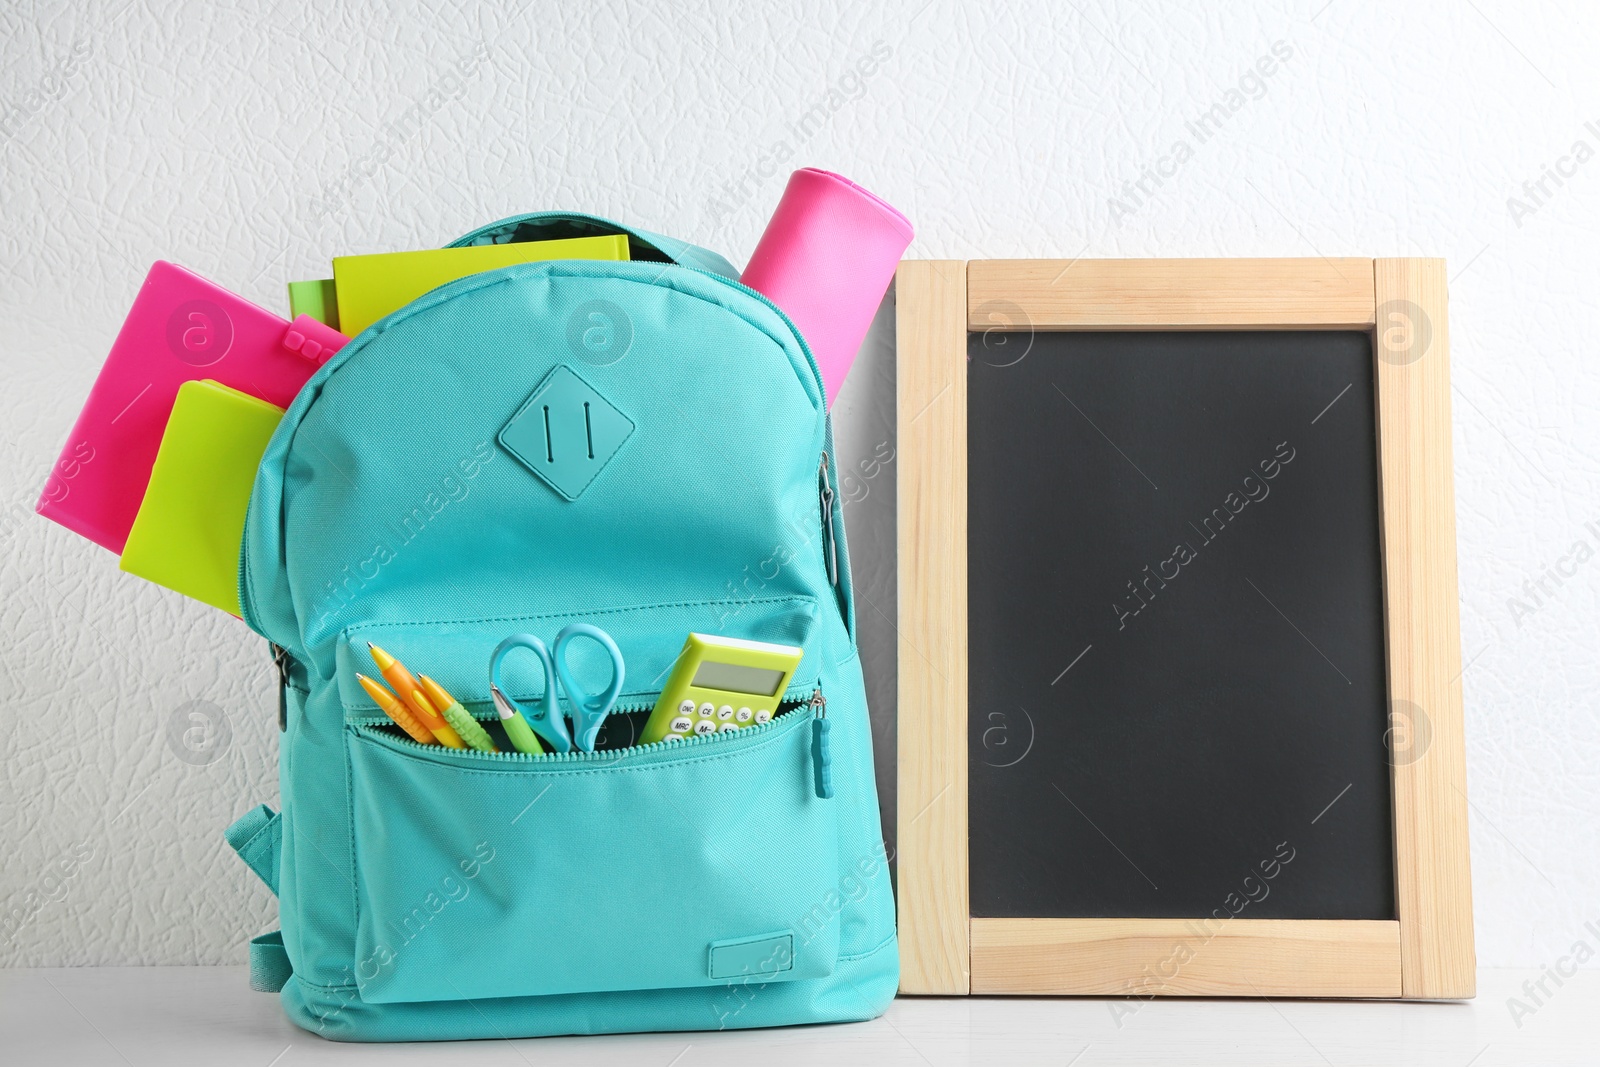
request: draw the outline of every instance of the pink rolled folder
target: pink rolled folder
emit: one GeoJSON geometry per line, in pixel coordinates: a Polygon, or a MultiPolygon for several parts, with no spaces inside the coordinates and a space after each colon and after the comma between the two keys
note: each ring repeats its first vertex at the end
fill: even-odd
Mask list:
{"type": "Polygon", "coordinates": [[[121,553],[145,494],[179,387],[189,380],[211,379],[286,409],[303,384],[347,340],[342,334],[302,314],[292,323],[174,264],[157,260],[147,276],[36,505],[36,512],[116,553],[121,553]]]}
{"type": "Polygon", "coordinates": [[[908,219],[885,201],[838,174],[807,167],[794,172],[740,280],[770,299],[787,314],[808,344],[821,370],[827,402],[830,407],[869,329],[901,257],[915,234],[908,219]]]}

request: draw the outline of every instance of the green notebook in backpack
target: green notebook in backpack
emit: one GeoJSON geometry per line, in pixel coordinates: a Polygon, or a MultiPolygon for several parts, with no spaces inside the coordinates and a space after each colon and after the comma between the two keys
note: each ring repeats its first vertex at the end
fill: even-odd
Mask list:
{"type": "MultiPolygon", "coordinates": [[[[801,337],[775,305],[736,282],[726,261],[691,245],[584,216],[546,214],[507,219],[464,237],[457,245],[627,234],[632,262],[559,261],[512,266],[448,283],[363,330],[307,383],[267,446],[252,493],[241,561],[240,596],[246,623],[273,643],[282,676],[279,815],[260,807],[231,828],[229,840],[279,894],[282,930],[252,944],[253,981],[276,988],[295,1023],[332,1039],[385,1041],[764,1026],[867,1019],[882,1013],[899,984],[893,897],[884,853],[841,510],[828,459],[832,440],[819,373],[801,337]],[[475,717],[494,726],[488,662],[499,641],[516,632],[553,635],[574,621],[602,626],[626,658],[626,684],[593,753],[480,752],[417,744],[374,706],[355,676],[373,671],[368,641],[432,676],[475,717]],[[633,744],[690,631],[801,647],[803,656],[771,721],[746,729],[654,745],[633,744]]],[[[506,694],[526,705],[542,694],[536,671],[506,694]]]]}

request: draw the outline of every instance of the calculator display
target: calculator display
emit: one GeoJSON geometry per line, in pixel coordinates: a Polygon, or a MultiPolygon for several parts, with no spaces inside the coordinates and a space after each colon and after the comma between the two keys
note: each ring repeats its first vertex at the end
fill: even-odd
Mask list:
{"type": "MultiPolygon", "coordinates": [[[[639,738],[642,744],[709,736],[765,725],[784,713],[782,703],[804,654],[801,647],[716,635],[689,633],[639,738]]],[[[805,702],[798,698],[791,703],[791,711],[805,702]]]]}
{"type": "Polygon", "coordinates": [[[774,695],[785,678],[785,671],[753,667],[708,660],[701,662],[691,682],[691,686],[720,690],[768,696],[774,695]]]}

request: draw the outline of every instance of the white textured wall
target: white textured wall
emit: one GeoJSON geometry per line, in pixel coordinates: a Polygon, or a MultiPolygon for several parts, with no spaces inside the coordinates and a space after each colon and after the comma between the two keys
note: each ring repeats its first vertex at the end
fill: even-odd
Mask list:
{"type": "MultiPolygon", "coordinates": [[[[670,14],[640,2],[527,3],[514,13],[440,0],[391,16],[386,3],[134,3],[7,4],[0,14],[0,361],[0,626],[0,964],[192,963],[239,960],[244,939],[273,925],[273,901],[222,845],[220,829],[254,801],[275,799],[275,697],[262,643],[230,618],[119,573],[113,556],[32,515],[32,501],[150,260],[170,257],[269,306],[282,306],[285,279],[321,275],[331,254],[437,245],[483,221],[534,208],[578,208],[697,239],[744,261],[792,166],[815,164],[846,172],[907,211],[920,232],[912,256],[1442,255],[1450,259],[1461,586],[1479,961],[1502,965],[1552,962],[1600,915],[1596,559],[1525,595],[1579,540],[1600,549],[1600,426],[1595,353],[1600,123],[1600,20],[1592,5],[1479,0],[1398,5],[1351,0],[1211,4],[1082,2],[825,4],[810,18],[717,0],[670,14]],[[1143,192],[1125,190],[1273,48],[1290,55],[1215,135],[1143,192]],[[180,761],[168,729],[208,706],[226,723],[205,764],[180,761]],[[1588,147],[1568,178],[1524,191],[1580,141],[1588,147]],[[827,118],[803,137],[791,125],[819,104],[827,118]],[[853,70],[874,51],[890,53],[865,79],[853,70]]],[[[893,712],[893,463],[849,507],[870,673],[880,712],[893,712]]],[[[894,441],[891,318],[886,315],[837,407],[847,463],[894,441]]],[[[892,722],[883,721],[881,762],[892,757],[892,722]]]]}

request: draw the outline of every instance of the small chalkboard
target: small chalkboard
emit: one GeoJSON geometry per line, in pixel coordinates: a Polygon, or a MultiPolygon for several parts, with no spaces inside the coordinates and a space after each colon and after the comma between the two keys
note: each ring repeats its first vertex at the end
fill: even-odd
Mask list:
{"type": "Polygon", "coordinates": [[[1350,259],[1259,261],[1005,261],[903,264],[899,282],[901,692],[898,860],[904,992],[1470,997],[1473,985],[1448,420],[1448,356],[1442,262],[1350,259]]]}
{"type": "Polygon", "coordinates": [[[1256,918],[1395,919],[1371,345],[1359,332],[1014,334],[1004,346],[971,334],[968,381],[969,811],[971,914],[986,917],[1206,917],[1216,910],[1256,918]]]}

